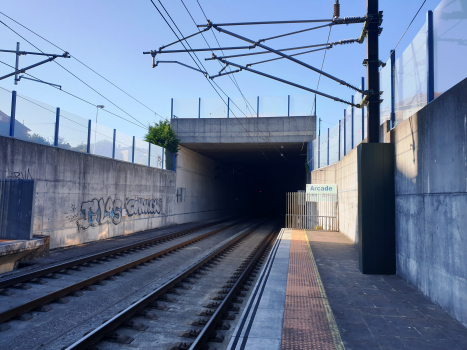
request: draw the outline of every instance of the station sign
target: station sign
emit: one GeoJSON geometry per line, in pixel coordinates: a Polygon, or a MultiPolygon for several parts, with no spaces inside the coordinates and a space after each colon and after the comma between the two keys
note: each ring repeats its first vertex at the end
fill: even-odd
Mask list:
{"type": "Polygon", "coordinates": [[[337,184],[306,184],[306,193],[307,201],[314,202],[337,202],[338,195],[337,194],[337,184]]]}

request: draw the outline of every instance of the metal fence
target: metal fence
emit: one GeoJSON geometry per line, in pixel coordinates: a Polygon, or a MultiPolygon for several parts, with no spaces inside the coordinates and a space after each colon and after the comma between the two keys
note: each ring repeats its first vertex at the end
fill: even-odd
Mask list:
{"type": "Polygon", "coordinates": [[[224,118],[257,117],[287,117],[316,115],[316,96],[311,93],[306,95],[293,95],[281,96],[228,98],[224,99],[218,98],[201,98],[171,99],[171,118],[224,118]]]}
{"type": "MultiPolygon", "coordinates": [[[[449,89],[467,77],[467,66],[464,61],[467,56],[467,0],[442,0],[435,10],[426,12],[426,22],[397,60],[395,49],[387,53],[385,65],[380,71],[380,86],[382,102],[380,106],[380,125],[389,120],[392,129],[449,89]]],[[[321,131],[314,142],[309,144],[308,155],[309,170],[315,170],[336,163],[361,142],[366,138],[366,110],[349,107],[344,112],[343,117],[335,127],[321,131]]],[[[352,96],[356,103],[361,102],[362,95],[352,96]]],[[[362,88],[365,83],[362,77],[362,88]]]]}
{"type": "Polygon", "coordinates": [[[96,123],[51,106],[0,87],[0,135],[14,137],[23,140],[79,152],[92,154],[167,170],[175,170],[175,155],[167,151],[163,148],[96,123]]]}
{"type": "Polygon", "coordinates": [[[285,222],[286,228],[291,228],[311,230],[317,230],[338,231],[338,194],[313,194],[301,192],[289,192],[286,196],[287,201],[285,222]]]}

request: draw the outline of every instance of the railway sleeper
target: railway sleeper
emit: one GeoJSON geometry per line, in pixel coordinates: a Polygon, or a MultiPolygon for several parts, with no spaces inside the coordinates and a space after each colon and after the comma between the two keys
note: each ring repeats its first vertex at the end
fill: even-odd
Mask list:
{"type": "Polygon", "coordinates": [[[176,343],[167,347],[167,350],[188,350],[191,346],[192,343],[185,343],[179,342],[181,343],[176,343]]]}
{"type": "Polygon", "coordinates": [[[133,320],[129,320],[124,322],[123,321],[122,326],[125,327],[130,328],[134,330],[140,331],[144,331],[149,327],[145,324],[140,322],[131,321],[133,320]]]}

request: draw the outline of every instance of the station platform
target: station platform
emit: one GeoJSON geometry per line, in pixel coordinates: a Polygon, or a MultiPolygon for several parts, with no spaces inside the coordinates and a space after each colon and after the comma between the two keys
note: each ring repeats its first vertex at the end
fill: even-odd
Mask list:
{"type": "Polygon", "coordinates": [[[364,350],[409,349],[414,350],[445,349],[454,350],[467,349],[467,328],[398,276],[364,275],[358,270],[358,253],[356,245],[339,232],[331,232],[282,229],[280,234],[263,268],[227,349],[281,349],[364,350]]]}
{"type": "Polygon", "coordinates": [[[27,255],[34,251],[39,250],[44,244],[44,238],[36,238],[29,240],[20,240],[0,239],[0,274],[3,273],[8,272],[13,270],[16,262],[27,255]]]}

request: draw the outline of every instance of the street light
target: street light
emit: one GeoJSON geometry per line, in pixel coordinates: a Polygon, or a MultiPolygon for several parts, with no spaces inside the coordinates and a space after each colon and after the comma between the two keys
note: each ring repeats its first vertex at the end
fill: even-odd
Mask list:
{"type": "Polygon", "coordinates": [[[106,106],[102,105],[97,105],[96,118],[95,135],[94,152],[92,153],[96,154],[96,147],[97,131],[97,126],[98,114],[98,110],[101,109],[102,109],[106,106]]]}

